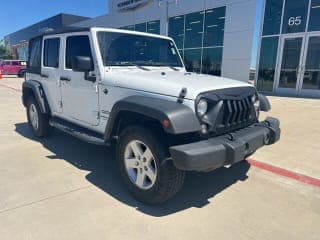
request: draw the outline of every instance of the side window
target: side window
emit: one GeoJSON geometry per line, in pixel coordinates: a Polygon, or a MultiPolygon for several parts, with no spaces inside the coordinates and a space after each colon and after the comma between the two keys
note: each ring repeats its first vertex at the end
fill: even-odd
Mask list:
{"type": "Polygon", "coordinates": [[[28,68],[28,72],[33,73],[40,74],[41,72],[41,49],[42,43],[41,45],[42,39],[43,38],[39,37],[32,40],[31,41],[29,45],[29,51],[28,68]]]}
{"type": "Polygon", "coordinates": [[[59,66],[59,55],[60,43],[60,39],[58,38],[54,38],[52,39],[48,39],[44,40],[44,44],[43,61],[43,65],[46,67],[58,68],[59,66]]]}
{"type": "Polygon", "coordinates": [[[71,69],[72,67],[72,59],[77,56],[82,56],[89,57],[92,59],[89,37],[84,35],[82,36],[71,36],[67,38],[66,43],[66,61],[65,66],[67,69],[71,69]]]}
{"type": "Polygon", "coordinates": [[[15,61],[13,61],[11,62],[13,66],[19,66],[19,62],[15,61]]]}

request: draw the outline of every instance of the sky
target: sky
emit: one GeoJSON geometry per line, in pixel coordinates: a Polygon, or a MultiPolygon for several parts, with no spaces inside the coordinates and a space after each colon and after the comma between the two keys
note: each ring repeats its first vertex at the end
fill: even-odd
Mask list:
{"type": "MultiPolygon", "coordinates": [[[[0,40],[6,35],[9,34],[40,21],[60,13],[66,13],[90,17],[96,17],[108,13],[108,0],[36,0],[5,0],[1,2],[0,13],[1,18],[0,29],[0,40]]],[[[255,34],[253,44],[253,48],[251,60],[251,67],[255,67],[256,63],[257,51],[259,43],[259,29],[261,22],[261,18],[262,0],[257,0],[258,4],[255,22],[255,34]]]]}
{"type": "Polygon", "coordinates": [[[37,22],[61,13],[66,13],[84,16],[89,17],[94,17],[102,15],[108,13],[108,0],[2,0],[0,6],[0,15],[1,19],[0,28],[0,40],[6,35],[14,32],[37,22]]]}

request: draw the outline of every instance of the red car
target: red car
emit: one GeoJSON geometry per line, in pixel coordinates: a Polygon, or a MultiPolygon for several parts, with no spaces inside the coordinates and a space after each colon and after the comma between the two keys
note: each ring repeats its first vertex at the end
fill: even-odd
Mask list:
{"type": "Polygon", "coordinates": [[[24,77],[26,72],[27,63],[26,61],[16,60],[0,60],[0,71],[1,71],[3,75],[16,75],[19,77],[24,77]]]}

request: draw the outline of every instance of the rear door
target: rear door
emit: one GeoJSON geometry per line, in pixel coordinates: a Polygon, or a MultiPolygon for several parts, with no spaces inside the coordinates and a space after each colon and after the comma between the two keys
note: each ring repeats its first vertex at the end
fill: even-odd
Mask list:
{"type": "Polygon", "coordinates": [[[63,116],[68,119],[72,120],[76,120],[76,122],[80,122],[85,125],[94,126],[99,124],[98,84],[97,79],[93,81],[93,80],[97,74],[97,67],[94,61],[92,44],[92,40],[89,33],[77,34],[69,34],[64,37],[65,50],[64,54],[65,54],[63,66],[62,66],[60,79],[61,79],[62,102],[63,108],[63,116]],[[77,56],[81,56],[90,57],[94,66],[91,71],[87,73],[81,72],[76,72],[72,70],[72,60],[77,56]],[[89,81],[86,75],[92,76],[89,81]]]}
{"type": "Polygon", "coordinates": [[[47,36],[49,37],[44,37],[42,47],[43,45],[42,56],[42,61],[41,65],[42,69],[41,71],[42,83],[46,93],[46,95],[50,104],[51,110],[53,114],[62,112],[62,102],[61,91],[60,72],[59,68],[61,64],[60,65],[61,37],[59,36],[47,36]]]}

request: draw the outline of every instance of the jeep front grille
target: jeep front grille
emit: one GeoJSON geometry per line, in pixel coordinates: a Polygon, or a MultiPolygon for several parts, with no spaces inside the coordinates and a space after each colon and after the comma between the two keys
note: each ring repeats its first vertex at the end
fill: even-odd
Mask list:
{"type": "Polygon", "coordinates": [[[235,126],[248,121],[252,120],[252,103],[250,97],[246,97],[246,98],[239,100],[223,100],[223,120],[221,124],[225,126],[226,127],[230,127],[235,126]]]}

